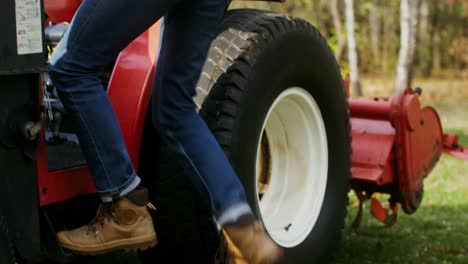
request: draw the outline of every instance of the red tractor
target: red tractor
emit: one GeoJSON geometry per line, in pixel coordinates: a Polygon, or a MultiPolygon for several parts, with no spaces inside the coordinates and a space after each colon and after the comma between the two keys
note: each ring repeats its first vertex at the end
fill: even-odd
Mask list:
{"type": "MultiPolygon", "coordinates": [[[[395,224],[398,205],[409,215],[420,206],[424,191],[423,181],[434,167],[444,150],[462,158],[468,159],[468,151],[457,144],[457,135],[443,134],[438,115],[432,107],[421,108],[419,99],[420,89],[408,90],[392,99],[358,100],[347,98],[346,86],[332,52],[319,31],[302,19],[253,9],[227,10],[198,82],[196,101],[200,113],[218,140],[244,184],[250,202],[274,241],[285,248],[285,263],[312,263],[327,260],[337,245],[344,223],[350,188],[354,189],[362,201],[372,197],[374,193],[390,193],[389,209],[385,208],[374,198],[371,209],[376,217],[388,225],[395,224]]],[[[0,161],[2,172],[0,178],[0,263],[61,262],[73,261],[80,258],[63,251],[58,245],[54,235],[56,231],[81,225],[90,218],[99,202],[78,142],[47,73],[47,57],[64,34],[82,0],[5,0],[0,2],[0,27],[3,34],[0,44],[0,161]]],[[[159,136],[152,127],[149,108],[151,91],[164,23],[158,22],[123,50],[111,68],[101,74],[124,135],[129,153],[145,184],[150,190],[151,200],[157,207],[154,217],[160,242],[156,249],[137,255],[142,262],[177,263],[188,257],[197,264],[214,262],[219,246],[219,237],[208,212],[168,152],[159,143],[159,136]]]]}

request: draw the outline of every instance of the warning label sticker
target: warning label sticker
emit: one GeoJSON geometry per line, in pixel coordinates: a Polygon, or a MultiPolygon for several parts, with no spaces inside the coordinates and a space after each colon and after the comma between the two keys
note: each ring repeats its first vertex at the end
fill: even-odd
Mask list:
{"type": "Polygon", "coordinates": [[[40,0],[15,0],[16,8],[16,20],[17,42],[17,51],[18,55],[32,54],[37,53],[42,53],[43,51],[42,33],[41,16],[41,4],[40,0]]]}

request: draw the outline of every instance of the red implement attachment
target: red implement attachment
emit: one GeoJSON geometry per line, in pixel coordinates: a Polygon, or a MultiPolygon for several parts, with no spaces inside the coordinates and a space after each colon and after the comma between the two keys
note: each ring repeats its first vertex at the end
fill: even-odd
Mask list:
{"type": "Polygon", "coordinates": [[[461,159],[468,160],[468,148],[459,145],[458,140],[459,140],[459,136],[455,134],[451,133],[448,133],[444,134],[444,139],[443,143],[444,147],[444,152],[448,154],[461,159]]]}
{"type": "Polygon", "coordinates": [[[458,157],[468,159],[468,150],[458,145],[458,136],[451,134],[443,135],[440,120],[436,111],[431,107],[421,107],[419,98],[421,89],[414,91],[409,89],[389,100],[389,98],[377,98],[373,101],[358,99],[348,99],[351,112],[353,142],[352,169],[352,185],[361,203],[371,198],[374,193],[385,193],[390,195],[388,210],[383,207],[376,199],[372,200],[371,211],[375,217],[390,226],[396,221],[397,209],[397,203],[401,204],[404,211],[409,214],[413,213],[420,205],[424,191],[423,180],[427,177],[438,161],[443,151],[458,157]]]}

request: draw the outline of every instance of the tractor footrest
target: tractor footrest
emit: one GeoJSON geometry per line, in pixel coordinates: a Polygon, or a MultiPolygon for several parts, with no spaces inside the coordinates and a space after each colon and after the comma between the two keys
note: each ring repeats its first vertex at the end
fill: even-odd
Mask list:
{"type": "Polygon", "coordinates": [[[83,167],[87,165],[87,163],[83,155],[80,145],[75,142],[70,141],[66,141],[60,144],[47,146],[48,152],[48,165],[49,171],[53,171],[71,169],[79,167],[83,167]]]}

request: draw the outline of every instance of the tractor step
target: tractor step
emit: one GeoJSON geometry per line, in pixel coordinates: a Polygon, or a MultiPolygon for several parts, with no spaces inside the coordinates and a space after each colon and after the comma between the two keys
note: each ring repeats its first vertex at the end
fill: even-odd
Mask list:
{"type": "Polygon", "coordinates": [[[49,171],[54,171],[70,169],[87,166],[87,163],[82,153],[80,145],[75,142],[71,141],[66,141],[57,145],[51,144],[47,145],[48,157],[48,167],[49,171]]]}

